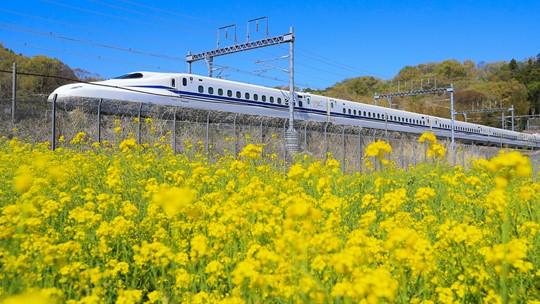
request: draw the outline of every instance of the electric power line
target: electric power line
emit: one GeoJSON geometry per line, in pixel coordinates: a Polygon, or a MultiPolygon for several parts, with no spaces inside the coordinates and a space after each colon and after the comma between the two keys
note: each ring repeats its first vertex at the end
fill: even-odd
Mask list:
{"type": "Polygon", "coordinates": [[[53,37],[58,39],[97,46],[116,50],[128,52],[145,55],[166,59],[176,61],[186,62],[183,58],[175,57],[167,55],[154,53],[135,49],[117,46],[101,43],[95,42],[88,40],[84,40],[76,38],[59,35],[51,33],[47,33],[25,28],[13,26],[0,22],[0,27],[13,31],[23,32],[35,35],[39,35],[49,37],[53,37]]]}
{"type": "Polygon", "coordinates": [[[68,8],[75,10],[77,10],[88,13],[112,18],[127,21],[131,24],[136,23],[147,25],[154,27],[171,30],[183,32],[189,32],[186,30],[181,28],[169,27],[135,19],[113,15],[97,11],[90,10],[72,5],[57,2],[50,0],[40,0],[51,4],[68,8]]]}
{"type": "MultiPolygon", "coordinates": [[[[135,49],[116,46],[100,43],[48,33],[44,33],[27,29],[16,28],[18,29],[9,28],[7,29],[22,31],[33,34],[49,36],[60,39],[95,45],[108,48],[157,57],[180,61],[184,61],[183,59],[166,55],[158,54],[136,50],[135,49]]],[[[324,64],[344,70],[356,72],[364,72],[353,67],[303,49],[297,48],[301,51],[297,53],[297,57],[303,57],[310,58],[324,64]],[[305,55],[306,53],[312,55],[305,55]]],[[[41,0],[54,5],[62,6],[88,13],[100,15],[107,17],[136,22],[158,27],[162,27],[155,24],[109,14],[102,13],[71,5],[61,3],[50,0],[41,0]]],[[[156,16],[138,11],[107,3],[97,0],[87,0],[98,4],[107,6],[117,10],[121,10],[136,14],[158,19],[164,21],[184,25],[186,24],[178,21],[156,16]]],[[[208,23],[216,23],[214,22],[179,13],[150,6],[136,3],[132,1],[124,0],[118,0],[118,1],[150,10],[171,14],[208,23]]],[[[348,77],[334,71],[330,71],[316,67],[297,61],[297,65],[306,67],[307,68],[342,77],[348,77]]],[[[330,80],[315,76],[310,73],[304,73],[297,70],[297,73],[308,77],[325,81],[330,81],[330,80]]],[[[255,76],[277,80],[274,78],[268,77],[264,77],[250,73],[255,76]]],[[[201,27],[193,27],[203,30],[205,29],[201,27]]],[[[131,64],[126,62],[120,62],[118,63],[131,64]]],[[[376,75],[375,73],[367,72],[368,73],[376,75]]],[[[175,29],[173,28],[167,27],[167,29],[175,29]]]]}
{"type": "Polygon", "coordinates": [[[154,18],[159,20],[177,24],[186,27],[197,29],[199,29],[210,32],[210,30],[201,27],[193,26],[193,25],[165,18],[159,16],[155,16],[144,12],[141,12],[112,4],[97,0],[87,0],[104,6],[105,6],[119,10],[125,11],[129,13],[132,13],[140,15],[147,17],[154,18]]]}
{"type": "Polygon", "coordinates": [[[142,7],[142,8],[154,10],[162,13],[166,13],[174,15],[185,18],[190,18],[190,19],[208,23],[215,24],[219,24],[216,22],[204,19],[201,18],[179,13],[174,11],[166,10],[138,3],[132,2],[134,1],[122,0],[118,0],[118,1],[130,4],[136,6],[142,7]]]}
{"type": "Polygon", "coordinates": [[[159,66],[155,66],[145,65],[138,63],[109,58],[97,55],[98,56],[84,54],[62,50],[56,49],[47,48],[26,43],[20,43],[7,40],[10,44],[13,44],[28,48],[43,50],[51,52],[60,53],[66,54],[83,58],[88,58],[105,61],[109,62],[118,63],[131,66],[135,66],[154,69],[171,72],[173,71],[168,70],[164,70],[159,66]]]}

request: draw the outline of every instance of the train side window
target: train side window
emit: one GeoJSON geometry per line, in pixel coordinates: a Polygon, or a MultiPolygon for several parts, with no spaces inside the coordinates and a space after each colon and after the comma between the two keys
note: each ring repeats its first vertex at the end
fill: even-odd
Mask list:
{"type": "Polygon", "coordinates": [[[348,109],[348,114],[351,114],[351,109],[348,109]]]}
{"type": "Polygon", "coordinates": [[[210,94],[214,94],[214,88],[212,87],[208,87],[208,93],[210,94]]]}
{"type": "Polygon", "coordinates": [[[307,104],[310,105],[310,97],[308,97],[307,100],[307,104]]]}
{"type": "Polygon", "coordinates": [[[298,103],[299,107],[303,107],[303,105],[302,100],[299,100],[298,103]]]}
{"type": "Polygon", "coordinates": [[[253,97],[254,100],[257,101],[258,101],[258,94],[254,94],[253,97]]]}
{"type": "Polygon", "coordinates": [[[227,95],[228,97],[232,97],[233,93],[232,95],[232,90],[227,90],[227,95]]]}
{"type": "Polygon", "coordinates": [[[218,95],[221,96],[223,95],[223,90],[224,89],[220,88],[218,90],[218,95]]]}
{"type": "Polygon", "coordinates": [[[182,78],[182,84],[183,86],[187,86],[187,78],[182,78]]]}
{"type": "Polygon", "coordinates": [[[204,91],[204,87],[201,85],[198,86],[198,91],[199,93],[203,93],[204,91]]]}
{"type": "Polygon", "coordinates": [[[261,95],[261,98],[263,102],[266,102],[266,95],[261,95]]]}
{"type": "Polygon", "coordinates": [[[241,98],[241,92],[237,91],[236,92],[236,96],[237,98],[241,98]]]}
{"type": "Polygon", "coordinates": [[[353,114],[356,115],[357,115],[357,110],[353,110],[353,114]]]}
{"type": "Polygon", "coordinates": [[[344,107],[343,109],[343,113],[345,114],[346,113],[346,109],[344,107]]]}
{"type": "Polygon", "coordinates": [[[334,104],[335,103],[331,102],[331,108],[334,108],[334,104]]]}
{"type": "Polygon", "coordinates": [[[366,117],[366,111],[363,111],[363,115],[362,116],[366,117]]]}
{"type": "Polygon", "coordinates": [[[176,82],[174,78],[172,78],[171,81],[171,87],[176,87],[176,82]]]}
{"type": "Polygon", "coordinates": [[[245,95],[245,99],[250,99],[250,94],[246,92],[245,95]]]}
{"type": "Polygon", "coordinates": [[[280,97],[277,98],[277,103],[280,104],[282,103],[282,101],[280,97]]]}
{"type": "Polygon", "coordinates": [[[270,96],[270,102],[273,103],[274,103],[274,97],[272,96],[270,96]]]}

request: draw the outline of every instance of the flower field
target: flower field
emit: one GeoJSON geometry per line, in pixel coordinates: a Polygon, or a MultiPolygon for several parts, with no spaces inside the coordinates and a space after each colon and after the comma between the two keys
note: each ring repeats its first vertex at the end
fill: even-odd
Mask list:
{"type": "Polygon", "coordinates": [[[258,145],[248,144],[237,157],[223,156],[211,163],[198,143],[186,142],[186,153],[175,156],[163,138],[154,143],[139,145],[131,138],[113,143],[95,144],[82,132],[53,152],[48,144],[29,144],[15,139],[0,138],[0,280],[0,303],[380,303],[540,303],[540,183],[534,182],[530,160],[517,152],[504,152],[489,160],[475,160],[471,170],[448,166],[441,161],[445,148],[437,145],[434,136],[424,135],[421,140],[430,143],[429,161],[407,169],[396,169],[385,157],[392,152],[391,146],[379,140],[366,148],[366,162],[373,170],[369,173],[343,174],[339,161],[331,160],[321,161],[300,155],[289,167],[281,166],[258,145]]]}

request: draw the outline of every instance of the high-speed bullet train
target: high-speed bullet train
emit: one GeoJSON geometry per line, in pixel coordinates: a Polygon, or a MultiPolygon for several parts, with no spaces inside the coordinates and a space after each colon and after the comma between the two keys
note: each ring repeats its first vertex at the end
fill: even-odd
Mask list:
{"type": "MultiPolygon", "coordinates": [[[[285,118],[289,118],[289,91],[190,74],[145,72],[134,72],[119,77],[100,82],[70,84],[59,87],[48,97],[51,102],[56,94],[58,100],[76,97],[109,99],[202,109],[285,118]]],[[[421,134],[429,130],[439,137],[451,138],[451,120],[443,118],[377,106],[295,91],[294,118],[301,120],[309,120],[376,129],[421,134]]],[[[540,134],[528,134],[463,122],[455,120],[454,139],[484,145],[492,145],[525,148],[540,148],[540,134]]]]}

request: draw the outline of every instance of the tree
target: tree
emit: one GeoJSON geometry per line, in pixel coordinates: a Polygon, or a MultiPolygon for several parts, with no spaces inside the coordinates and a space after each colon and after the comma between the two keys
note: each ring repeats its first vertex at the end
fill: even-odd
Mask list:
{"type": "Polygon", "coordinates": [[[103,80],[103,78],[98,74],[89,72],[89,71],[79,68],[77,68],[73,70],[74,73],[79,80],[87,82],[98,81],[103,80]]]}
{"type": "Polygon", "coordinates": [[[509,70],[514,73],[518,70],[518,66],[517,62],[513,57],[509,63],[509,70]]]}
{"type": "Polygon", "coordinates": [[[436,69],[436,73],[440,76],[442,76],[446,79],[454,81],[458,80],[466,76],[466,70],[464,66],[458,61],[454,59],[449,59],[451,60],[446,60],[442,62],[438,65],[436,69]]]}
{"type": "Polygon", "coordinates": [[[21,71],[28,73],[40,75],[47,75],[45,76],[26,76],[21,79],[21,90],[30,95],[41,94],[48,94],[58,87],[71,81],[65,79],[69,79],[78,80],[73,71],[73,70],[59,60],[41,55],[33,57],[21,64],[21,71]],[[64,79],[52,78],[54,77],[60,77],[64,79]],[[46,77],[48,76],[54,76],[52,77],[46,77]]]}
{"type": "Polygon", "coordinates": [[[486,95],[483,93],[477,90],[473,89],[468,89],[464,90],[458,91],[454,94],[454,97],[456,104],[460,104],[465,106],[474,105],[478,105],[487,100],[486,95]]]}
{"type": "Polygon", "coordinates": [[[527,84],[528,98],[530,100],[531,104],[530,114],[535,114],[540,113],[540,81],[536,81],[534,82],[529,82],[531,83],[527,84]]]}
{"type": "Polygon", "coordinates": [[[418,67],[410,66],[405,66],[405,67],[401,69],[398,73],[398,74],[394,79],[394,81],[408,81],[419,78],[420,74],[420,70],[418,67]]]}

